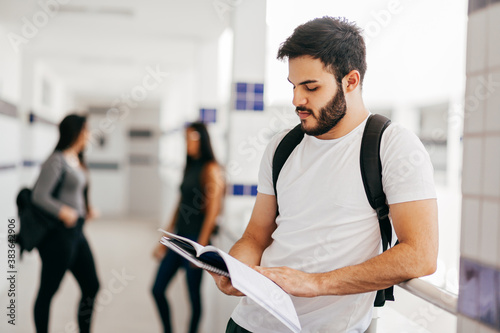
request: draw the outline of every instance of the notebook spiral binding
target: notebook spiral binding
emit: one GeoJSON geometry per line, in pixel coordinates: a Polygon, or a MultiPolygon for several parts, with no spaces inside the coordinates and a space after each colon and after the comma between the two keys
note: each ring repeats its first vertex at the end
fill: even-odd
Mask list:
{"type": "Polygon", "coordinates": [[[196,257],[181,248],[170,242],[168,237],[164,236],[160,239],[160,243],[166,246],[174,251],[178,253],[182,252],[184,257],[192,262],[197,266],[201,268],[226,277],[230,277],[228,273],[227,272],[213,266],[205,263],[201,261],[196,257]],[[187,255],[188,257],[184,256],[187,255]]]}

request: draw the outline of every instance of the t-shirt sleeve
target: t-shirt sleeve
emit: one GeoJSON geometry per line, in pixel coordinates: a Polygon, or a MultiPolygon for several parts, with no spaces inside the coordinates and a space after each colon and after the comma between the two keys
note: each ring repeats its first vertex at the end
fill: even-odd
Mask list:
{"type": "Polygon", "coordinates": [[[384,191],[387,197],[387,203],[392,204],[427,199],[436,198],[436,194],[433,173],[433,167],[428,153],[419,138],[413,133],[396,124],[391,124],[386,130],[383,135],[381,145],[382,179],[384,191]]]}
{"type": "Polygon", "coordinates": [[[257,192],[270,195],[275,195],[274,191],[272,175],[272,162],[275,151],[279,143],[288,132],[289,130],[284,131],[280,132],[273,137],[267,146],[264,152],[260,165],[258,176],[258,183],[257,192]]]}
{"type": "Polygon", "coordinates": [[[42,166],[38,180],[33,189],[32,198],[33,203],[53,215],[57,217],[63,203],[59,200],[53,197],[52,194],[61,176],[64,165],[63,158],[64,158],[61,153],[53,153],[42,166]]]}

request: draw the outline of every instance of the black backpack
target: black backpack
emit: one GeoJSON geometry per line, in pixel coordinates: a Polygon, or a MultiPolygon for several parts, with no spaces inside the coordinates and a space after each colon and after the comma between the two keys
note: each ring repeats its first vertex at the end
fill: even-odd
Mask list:
{"type": "MultiPolygon", "coordinates": [[[[365,191],[369,202],[372,208],[376,211],[379,223],[382,242],[383,251],[385,251],[391,246],[392,238],[392,227],[389,218],[389,208],[386,202],[386,197],[382,185],[382,167],[379,154],[382,135],[385,130],[389,125],[391,121],[384,116],[376,114],[371,114],[367,120],[362,139],[360,154],[360,167],[365,191]]],[[[276,184],[280,172],[287,159],[298,144],[302,141],[304,135],[300,124],[288,132],[278,145],[273,157],[272,171],[274,192],[277,198],[276,184]]],[[[386,289],[378,291],[376,297],[374,304],[377,308],[384,305],[386,300],[394,301],[393,290],[393,286],[386,289]]],[[[277,215],[280,213],[277,208],[277,215]]]]}
{"type": "MultiPolygon", "coordinates": [[[[61,220],[35,205],[32,201],[32,190],[28,188],[21,189],[16,198],[16,202],[18,210],[20,225],[19,233],[15,236],[15,240],[20,246],[20,251],[21,257],[25,250],[29,252],[39,245],[49,230],[62,223],[59,221],[61,220]]],[[[51,194],[54,198],[58,198],[65,176],[65,169],[63,168],[62,172],[54,189],[51,194]]]]}

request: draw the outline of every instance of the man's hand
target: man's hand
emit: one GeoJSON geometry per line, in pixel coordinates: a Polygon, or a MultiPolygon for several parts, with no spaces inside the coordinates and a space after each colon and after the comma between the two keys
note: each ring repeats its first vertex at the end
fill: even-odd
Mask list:
{"type": "Polygon", "coordinates": [[[214,279],[217,286],[224,294],[232,296],[246,296],[238,290],[232,286],[231,281],[228,277],[223,276],[209,271],[207,271],[214,279]]]}
{"type": "Polygon", "coordinates": [[[287,267],[277,267],[271,268],[257,266],[255,270],[272,280],[282,288],[286,292],[291,295],[299,297],[313,297],[318,296],[318,281],[315,280],[316,275],[307,273],[287,267]]]}

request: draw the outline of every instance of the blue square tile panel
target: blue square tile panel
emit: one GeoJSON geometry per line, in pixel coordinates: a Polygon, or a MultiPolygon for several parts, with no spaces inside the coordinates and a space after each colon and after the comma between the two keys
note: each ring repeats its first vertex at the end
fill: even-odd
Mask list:
{"type": "Polygon", "coordinates": [[[244,195],[244,185],[240,184],[237,184],[233,185],[233,195],[240,195],[238,196],[244,195]]]}
{"type": "Polygon", "coordinates": [[[257,94],[263,94],[264,90],[264,84],[259,84],[259,83],[254,85],[254,93],[257,94]]]}
{"type": "Polygon", "coordinates": [[[255,101],[253,106],[253,110],[256,111],[263,111],[264,109],[264,103],[261,101],[255,101]]]}
{"type": "Polygon", "coordinates": [[[236,83],[236,91],[239,93],[246,93],[247,91],[247,83],[243,83],[240,82],[236,83]]]}
{"type": "Polygon", "coordinates": [[[246,102],[245,100],[241,101],[237,100],[236,103],[236,110],[244,110],[248,109],[246,107],[246,102]]]}

